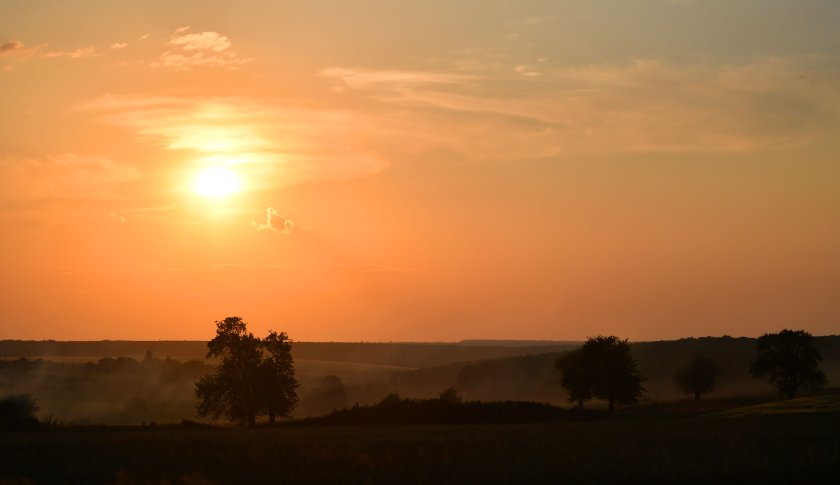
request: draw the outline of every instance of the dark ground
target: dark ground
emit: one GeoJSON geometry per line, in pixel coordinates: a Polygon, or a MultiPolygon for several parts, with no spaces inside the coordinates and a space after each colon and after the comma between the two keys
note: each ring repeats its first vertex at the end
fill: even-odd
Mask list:
{"type": "Polygon", "coordinates": [[[795,414],[736,418],[647,418],[626,416],[618,420],[514,425],[318,426],[251,429],[194,429],[173,427],[67,428],[36,432],[7,432],[0,434],[0,482],[27,483],[276,483],[288,482],[409,483],[602,483],[670,482],[675,483],[840,483],[840,414],[795,414]]]}

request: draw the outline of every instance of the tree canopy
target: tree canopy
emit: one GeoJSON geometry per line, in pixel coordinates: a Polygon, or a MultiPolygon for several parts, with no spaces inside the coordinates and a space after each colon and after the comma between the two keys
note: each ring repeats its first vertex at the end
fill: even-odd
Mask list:
{"type": "Polygon", "coordinates": [[[591,377],[588,374],[588,370],[583,364],[583,351],[579,348],[578,350],[570,351],[559,357],[555,363],[556,367],[561,373],[561,378],[560,383],[567,391],[569,395],[568,400],[575,403],[582,408],[585,401],[592,399],[591,377]]]}
{"type": "Polygon", "coordinates": [[[812,335],[804,330],[791,330],[785,329],[778,333],[771,333],[765,334],[758,339],[757,346],[758,356],[751,366],[751,373],[755,379],[765,379],[781,393],[792,399],[801,388],[819,389],[826,384],[826,376],[819,368],[818,364],[821,360],[821,355],[814,345],[812,335]]]}
{"type": "Polygon", "coordinates": [[[38,409],[35,399],[31,396],[27,394],[20,394],[6,397],[0,400],[0,430],[28,428],[36,426],[38,421],[35,414],[38,409]]]}
{"type": "Polygon", "coordinates": [[[580,349],[560,357],[556,362],[556,368],[562,373],[561,384],[569,393],[569,400],[583,406],[583,402],[593,397],[607,401],[611,412],[613,412],[616,404],[634,404],[643,391],[641,384],[645,379],[637,370],[637,363],[633,357],[627,340],[622,340],[615,336],[589,337],[580,349]]]}
{"type": "Polygon", "coordinates": [[[202,378],[196,384],[196,394],[199,399],[198,414],[216,419],[223,415],[232,421],[254,426],[258,415],[267,414],[270,422],[274,422],[277,416],[287,416],[298,402],[296,390],[298,384],[294,376],[294,366],[291,354],[291,342],[286,333],[271,331],[265,339],[259,339],[247,330],[247,325],[241,317],[232,316],[216,322],[217,329],[215,338],[208,342],[207,359],[217,358],[221,361],[213,368],[213,372],[202,378]]]}
{"type": "Polygon", "coordinates": [[[719,368],[715,362],[709,358],[704,356],[698,356],[687,365],[675,373],[675,381],[678,387],[685,393],[694,395],[695,400],[699,400],[701,395],[713,389],[719,372],[719,368]]]}

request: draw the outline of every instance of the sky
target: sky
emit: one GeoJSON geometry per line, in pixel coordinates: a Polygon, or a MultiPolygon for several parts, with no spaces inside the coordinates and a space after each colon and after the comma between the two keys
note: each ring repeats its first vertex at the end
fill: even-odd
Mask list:
{"type": "Polygon", "coordinates": [[[840,333],[840,2],[834,0],[328,1],[208,1],[2,0],[0,7],[0,271],[2,277],[0,339],[208,339],[225,316],[241,315],[257,335],[276,328],[301,341],[450,341],[473,338],[577,340],[604,333],[639,341],[713,335],[754,336],[786,328],[802,328],[819,335],[840,333]]]}

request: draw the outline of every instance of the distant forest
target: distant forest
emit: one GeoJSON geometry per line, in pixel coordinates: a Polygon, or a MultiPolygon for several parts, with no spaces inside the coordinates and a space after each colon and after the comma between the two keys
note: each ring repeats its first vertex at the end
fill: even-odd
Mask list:
{"type": "MultiPolygon", "coordinates": [[[[342,407],[377,403],[390,394],[419,399],[436,398],[443,389],[454,388],[466,401],[530,401],[570,406],[554,365],[557,358],[581,344],[569,342],[528,344],[479,340],[474,346],[467,342],[455,344],[428,343],[330,343],[295,342],[292,348],[301,399],[292,417],[322,416],[342,407]]],[[[0,341],[0,395],[26,393],[36,397],[40,415],[80,424],[110,424],[171,423],[196,417],[195,382],[211,370],[205,360],[206,342],[153,342],[125,341],[79,342],[0,341]]],[[[700,354],[713,360],[721,370],[710,398],[774,393],[766,382],[749,377],[749,363],[755,358],[756,338],[707,337],[666,341],[631,343],[632,352],[646,381],[642,404],[689,398],[674,384],[674,372],[700,354]]],[[[813,338],[823,359],[820,365],[831,387],[840,384],[840,335],[813,338]]]]}

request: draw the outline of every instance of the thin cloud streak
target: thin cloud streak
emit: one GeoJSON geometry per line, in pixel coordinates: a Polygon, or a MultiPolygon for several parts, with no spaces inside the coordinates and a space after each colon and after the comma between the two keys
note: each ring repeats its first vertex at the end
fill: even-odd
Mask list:
{"type": "Polygon", "coordinates": [[[101,122],[130,129],[141,138],[168,150],[179,150],[191,153],[195,165],[225,161],[235,161],[238,171],[247,181],[246,186],[251,190],[267,190],[309,181],[340,180],[376,174],[388,166],[387,161],[363,141],[375,127],[348,111],[283,106],[264,100],[237,98],[200,98],[132,95],[122,96],[109,94],[79,104],[75,109],[99,114],[101,122]]]}
{"type": "Polygon", "coordinates": [[[68,200],[119,199],[123,197],[118,190],[119,186],[132,183],[141,179],[142,174],[137,168],[129,164],[98,155],[82,155],[69,153],[43,157],[21,158],[6,155],[0,158],[0,199],[23,201],[52,200],[68,200]]]}
{"type": "Polygon", "coordinates": [[[739,152],[793,146],[827,136],[840,120],[840,82],[832,63],[769,59],[741,65],[675,65],[656,60],[640,60],[625,64],[609,64],[562,67],[543,65],[538,73],[521,64],[516,67],[517,78],[496,70],[484,72],[474,68],[469,76],[411,72],[401,76],[391,71],[381,73],[343,69],[322,70],[320,75],[335,78],[336,86],[353,89],[360,95],[401,112],[400,119],[409,119],[415,133],[420,133],[471,158],[502,158],[558,156],[564,154],[642,152],[739,152]],[[797,74],[803,70],[820,72],[819,81],[806,83],[797,74]]]}
{"type": "Polygon", "coordinates": [[[61,58],[82,59],[92,57],[96,57],[101,55],[96,50],[95,46],[89,46],[80,48],[69,51],[51,51],[44,54],[44,57],[49,58],[61,58]]]}

